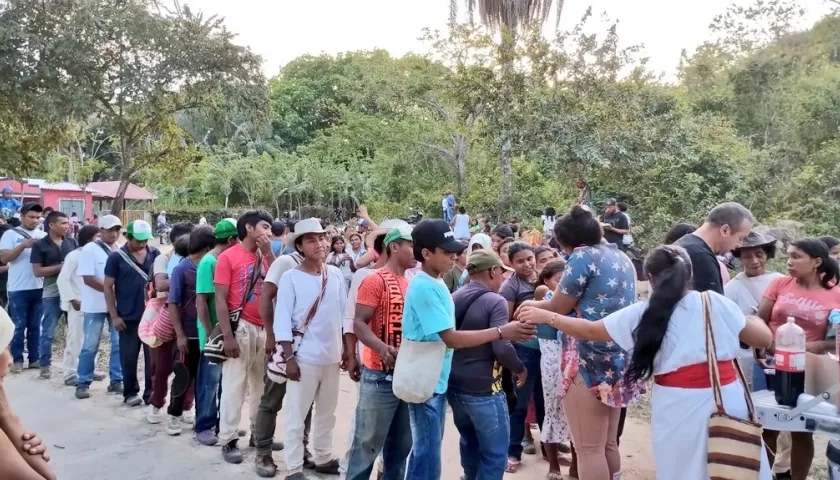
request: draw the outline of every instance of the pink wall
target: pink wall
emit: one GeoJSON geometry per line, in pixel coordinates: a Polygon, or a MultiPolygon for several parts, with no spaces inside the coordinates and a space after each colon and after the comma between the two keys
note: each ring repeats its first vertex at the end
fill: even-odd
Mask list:
{"type": "MultiPolygon", "coordinates": [[[[57,210],[59,209],[59,199],[65,199],[84,200],[85,212],[77,212],[81,220],[92,217],[93,207],[92,193],[88,192],[51,190],[42,190],[43,206],[46,207],[51,207],[57,210]]],[[[66,212],[62,212],[69,216],[73,212],[68,211],[66,212]]]]}

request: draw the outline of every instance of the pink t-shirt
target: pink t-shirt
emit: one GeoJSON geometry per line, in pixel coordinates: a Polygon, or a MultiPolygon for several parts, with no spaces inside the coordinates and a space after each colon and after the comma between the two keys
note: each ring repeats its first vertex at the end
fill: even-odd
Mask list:
{"type": "Polygon", "coordinates": [[[821,288],[814,290],[807,290],[798,285],[795,279],[786,275],[773,280],[762,295],[774,303],[770,318],[769,326],[774,335],[777,329],[787,321],[787,317],[791,316],[796,319],[796,324],[805,330],[807,342],[826,340],[828,324],[828,317],[832,309],[840,309],[840,289],[836,285],[830,289],[821,288]]]}
{"type": "MultiPolygon", "coordinates": [[[[219,255],[214,274],[214,284],[225,285],[229,287],[229,293],[227,298],[228,308],[234,310],[242,306],[243,298],[248,287],[257,258],[255,253],[247,251],[241,244],[237,244],[219,255]]],[[[244,307],[241,318],[254,325],[264,326],[259,311],[259,298],[261,294],[265,273],[268,268],[267,260],[263,258],[257,282],[251,294],[244,307]]]]}

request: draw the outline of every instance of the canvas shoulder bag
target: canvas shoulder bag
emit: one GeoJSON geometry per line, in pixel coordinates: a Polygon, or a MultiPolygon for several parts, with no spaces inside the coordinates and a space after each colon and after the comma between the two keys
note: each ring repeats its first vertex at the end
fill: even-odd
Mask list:
{"type": "MultiPolygon", "coordinates": [[[[258,250],[256,261],[247,287],[241,303],[239,307],[229,311],[228,318],[229,318],[231,331],[235,333],[238,327],[241,314],[248,300],[252,294],[260,277],[262,268],[262,255],[258,250]]],[[[203,351],[209,362],[216,364],[220,364],[227,360],[227,356],[224,350],[224,335],[219,325],[216,325],[213,330],[209,335],[203,351]]]]}
{"type": "Polygon", "coordinates": [[[716,410],[710,417],[708,431],[707,470],[709,477],[718,480],[758,480],[761,465],[762,451],[762,427],[757,419],[754,406],[743,374],[738,363],[733,360],[734,367],[745,392],[745,399],[749,413],[747,421],[728,415],[724,410],[711,316],[711,305],[709,292],[702,292],[702,298],[706,337],[707,363],[716,406],[716,410]]]}
{"type": "Polygon", "coordinates": [[[292,329],[292,342],[291,355],[287,358],[279,341],[267,365],[267,376],[273,382],[281,384],[287,381],[288,377],[286,372],[288,361],[295,357],[300,348],[304,336],[309,325],[316,314],[325,294],[329,278],[327,266],[323,266],[321,274],[322,282],[319,294],[308,311],[303,323],[298,327],[292,329]]]}

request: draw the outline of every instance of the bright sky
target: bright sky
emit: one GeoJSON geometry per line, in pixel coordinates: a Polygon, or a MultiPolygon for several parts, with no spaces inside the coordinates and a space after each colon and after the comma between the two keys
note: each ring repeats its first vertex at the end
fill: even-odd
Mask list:
{"type": "MultiPolygon", "coordinates": [[[[282,65],[303,54],[338,53],[345,51],[384,48],[397,57],[410,51],[424,53],[427,47],[417,39],[424,27],[445,30],[449,12],[449,0],[228,0],[182,0],[205,13],[225,17],[228,28],[238,35],[237,43],[247,45],[264,59],[264,72],[269,76],[274,76],[282,65]]],[[[724,12],[732,0],[708,0],[700,1],[678,0],[566,0],[560,29],[568,29],[575,25],[590,5],[596,15],[605,12],[619,23],[619,35],[624,45],[643,44],[652,69],[666,74],[666,79],[672,79],[683,47],[691,52],[710,36],[708,27],[715,15],[724,12]]],[[[824,0],[801,0],[811,22],[828,9],[824,0]]],[[[463,6],[466,1],[456,0],[463,6]]]]}

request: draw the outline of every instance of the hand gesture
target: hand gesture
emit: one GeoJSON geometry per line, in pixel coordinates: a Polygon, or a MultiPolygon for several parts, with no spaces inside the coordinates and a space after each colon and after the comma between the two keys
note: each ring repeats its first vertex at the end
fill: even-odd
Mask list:
{"type": "Polygon", "coordinates": [[[512,374],[513,377],[516,383],[516,387],[521,389],[524,385],[527,379],[527,369],[523,369],[522,373],[516,374],[512,374]]]}
{"type": "Polygon", "coordinates": [[[49,462],[50,458],[46,451],[46,446],[42,444],[40,437],[35,433],[26,432],[21,436],[25,443],[21,449],[26,453],[32,455],[41,455],[45,461],[49,462]]]}
{"type": "Polygon", "coordinates": [[[393,368],[395,364],[396,358],[398,351],[395,347],[388,345],[384,344],[378,351],[378,353],[381,358],[383,369],[389,370],[393,368]]]}
{"type": "Polygon", "coordinates": [[[258,248],[264,256],[268,256],[272,254],[271,244],[271,240],[267,233],[257,237],[256,244],[258,248]]]}
{"type": "Polygon", "coordinates": [[[186,356],[188,352],[188,341],[185,335],[180,335],[176,337],[177,347],[179,351],[182,355],[186,356]]]}
{"type": "Polygon", "coordinates": [[[31,248],[37,240],[33,238],[28,238],[30,239],[24,239],[23,242],[21,242],[25,249],[27,248],[31,248]]]}
{"type": "Polygon", "coordinates": [[[124,321],[121,317],[117,316],[112,319],[114,328],[119,332],[121,332],[125,330],[126,329],[126,325],[124,321]]]}
{"type": "Polygon", "coordinates": [[[534,300],[528,300],[521,303],[514,312],[513,318],[516,320],[520,320],[519,316],[524,309],[536,305],[536,301],[534,300]]]}
{"type": "Polygon", "coordinates": [[[274,332],[270,329],[266,329],[265,351],[266,355],[271,355],[275,352],[276,342],[276,338],[274,332]]]}
{"type": "Polygon", "coordinates": [[[289,381],[299,381],[301,374],[299,366],[295,359],[296,358],[291,358],[287,361],[286,368],[286,374],[289,381]]]}
{"type": "Polygon", "coordinates": [[[540,324],[550,324],[553,317],[554,317],[554,313],[541,309],[529,306],[520,310],[517,319],[519,322],[526,323],[533,325],[540,324]]]}
{"type": "Polygon", "coordinates": [[[225,355],[229,358],[238,358],[240,354],[240,349],[237,341],[233,335],[229,336],[225,336],[223,345],[224,347],[225,355]]]}
{"type": "Polygon", "coordinates": [[[351,379],[355,382],[359,382],[361,374],[360,367],[358,360],[355,355],[349,355],[344,364],[345,369],[348,373],[351,379]]]}
{"type": "Polygon", "coordinates": [[[360,204],[357,209],[359,216],[363,218],[364,219],[369,218],[368,216],[368,212],[365,204],[360,204]]]}
{"type": "Polygon", "coordinates": [[[536,326],[529,324],[515,321],[509,323],[504,326],[500,327],[502,338],[508,340],[517,341],[530,340],[536,336],[536,326]]]}

